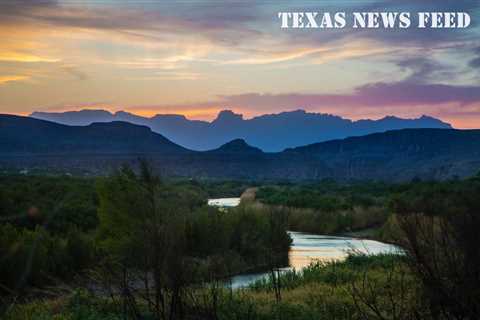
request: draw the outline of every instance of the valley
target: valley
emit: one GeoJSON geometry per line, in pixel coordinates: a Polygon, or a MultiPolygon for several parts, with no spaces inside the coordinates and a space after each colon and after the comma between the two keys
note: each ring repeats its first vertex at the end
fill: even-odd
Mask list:
{"type": "MultiPolygon", "coordinates": [[[[470,282],[478,281],[468,270],[476,265],[474,251],[464,251],[472,242],[445,241],[445,235],[469,239],[476,234],[477,216],[470,213],[478,206],[479,177],[441,182],[412,182],[396,184],[384,182],[337,182],[252,184],[234,180],[226,181],[172,179],[155,175],[146,162],[140,162],[135,170],[124,167],[107,176],[91,177],[28,175],[0,175],[0,246],[13,254],[2,255],[0,287],[4,318],[13,320],[36,316],[70,318],[116,319],[147,316],[162,317],[163,313],[175,317],[187,316],[197,319],[259,317],[265,319],[275,319],[286,313],[289,319],[372,317],[378,312],[396,317],[414,314],[423,309],[423,319],[430,319],[438,306],[423,301],[435,297],[419,268],[435,268],[432,277],[441,277],[440,284],[445,287],[451,270],[437,269],[422,258],[448,259],[448,266],[470,282]],[[367,229],[369,240],[345,236],[348,232],[360,234],[367,229]],[[458,256],[444,255],[454,249],[458,256]],[[464,203],[461,210],[452,203],[464,203]],[[432,223],[441,229],[433,232],[432,223]],[[243,192],[242,199],[233,197],[243,192]],[[372,302],[377,311],[372,312],[372,302]]],[[[468,302],[468,309],[477,302],[464,299],[475,294],[476,287],[467,286],[448,298],[468,302]]]]}

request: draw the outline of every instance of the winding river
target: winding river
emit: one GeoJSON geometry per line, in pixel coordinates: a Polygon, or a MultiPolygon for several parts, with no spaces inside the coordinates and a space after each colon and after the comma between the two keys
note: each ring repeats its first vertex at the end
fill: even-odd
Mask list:
{"type": "MultiPolygon", "coordinates": [[[[319,260],[323,261],[340,260],[345,259],[349,252],[353,251],[360,252],[367,254],[373,254],[399,252],[395,246],[372,240],[366,240],[348,237],[328,236],[289,231],[289,234],[292,239],[292,243],[289,252],[289,266],[283,269],[286,270],[291,269],[300,270],[309,265],[311,262],[319,260]]],[[[257,273],[253,274],[245,274],[234,276],[230,280],[231,287],[235,289],[245,287],[262,278],[269,277],[268,273],[257,273]]],[[[224,208],[237,206],[240,202],[240,198],[224,198],[220,199],[211,199],[207,202],[210,205],[224,208]]]]}

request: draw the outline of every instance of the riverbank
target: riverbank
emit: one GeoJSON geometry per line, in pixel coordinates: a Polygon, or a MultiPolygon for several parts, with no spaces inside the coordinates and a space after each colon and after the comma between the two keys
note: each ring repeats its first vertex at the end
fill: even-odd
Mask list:
{"type": "MultiPolygon", "coordinates": [[[[302,232],[319,235],[324,235],[353,238],[363,240],[372,240],[386,242],[390,244],[396,244],[390,239],[381,235],[383,226],[388,220],[388,213],[383,209],[377,207],[365,208],[354,208],[352,212],[352,219],[355,219],[355,215],[359,219],[365,216],[373,216],[373,218],[369,218],[367,223],[362,227],[352,230],[331,230],[335,228],[319,228],[314,225],[320,223],[322,216],[328,216],[328,219],[335,220],[335,215],[342,216],[346,216],[345,211],[323,213],[312,208],[303,208],[291,207],[283,205],[277,205],[267,204],[258,199],[256,195],[260,187],[252,187],[247,189],[239,196],[243,205],[253,206],[257,210],[267,210],[286,211],[289,218],[289,230],[297,232],[302,232]],[[313,223],[302,223],[302,220],[311,220],[312,215],[317,217],[313,223]]],[[[350,229],[349,226],[344,229],[350,229]]]]}
{"type": "MultiPolygon", "coordinates": [[[[384,256],[375,257],[353,256],[344,261],[312,265],[301,273],[290,271],[280,275],[280,289],[276,295],[275,286],[268,277],[249,289],[233,290],[213,286],[208,288],[191,291],[189,295],[184,297],[184,311],[188,319],[256,319],[271,320],[286,319],[291,320],[322,319],[354,319],[365,318],[371,311],[365,299],[375,294],[374,306],[383,314],[389,314],[393,309],[398,320],[411,313],[418,307],[416,292],[418,284],[399,256],[384,256]],[[368,281],[370,291],[366,292],[362,286],[362,281],[368,281]]],[[[69,320],[80,319],[113,320],[126,319],[123,302],[107,296],[96,296],[83,289],[77,289],[68,294],[57,298],[36,300],[20,304],[13,305],[3,319],[8,320],[41,319],[62,319],[69,320]]],[[[143,319],[154,318],[146,303],[140,299],[136,309],[143,319]]],[[[127,316],[128,319],[136,317],[127,316]]]]}
{"type": "MultiPolygon", "coordinates": [[[[313,263],[339,261],[346,259],[350,253],[361,254],[387,254],[397,251],[396,247],[370,239],[348,236],[344,234],[340,235],[329,235],[308,233],[291,230],[287,232],[292,240],[289,250],[288,257],[288,266],[275,269],[285,272],[296,270],[298,271],[308,267],[313,263]]],[[[209,204],[213,206],[223,207],[236,207],[239,203],[243,207],[254,208],[254,210],[263,212],[283,210],[286,209],[263,204],[259,201],[255,200],[255,194],[256,188],[248,188],[239,198],[217,199],[209,199],[209,204]]],[[[231,277],[228,282],[231,287],[235,289],[246,287],[258,281],[269,277],[271,270],[262,270],[262,268],[258,268],[253,272],[244,272],[231,277]]]]}
{"type": "MultiPolygon", "coordinates": [[[[289,235],[292,239],[292,243],[288,255],[288,265],[280,268],[275,268],[283,273],[295,270],[299,272],[313,264],[320,263],[327,263],[343,261],[351,255],[376,255],[397,254],[398,248],[389,244],[372,240],[344,237],[311,234],[299,232],[289,231],[289,235]]],[[[236,289],[246,287],[253,284],[258,281],[269,278],[271,270],[264,270],[258,269],[251,272],[243,272],[232,277],[227,282],[232,288],[236,289]]]]}

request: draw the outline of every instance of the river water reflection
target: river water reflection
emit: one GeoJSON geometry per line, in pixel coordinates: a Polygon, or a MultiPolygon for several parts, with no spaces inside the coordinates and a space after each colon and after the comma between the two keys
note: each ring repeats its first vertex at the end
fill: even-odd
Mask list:
{"type": "Polygon", "coordinates": [[[208,200],[208,204],[209,206],[224,207],[233,207],[238,206],[240,202],[240,198],[220,198],[216,199],[210,199],[208,200]]]}
{"type": "MultiPolygon", "coordinates": [[[[293,269],[300,270],[307,266],[314,261],[323,261],[342,260],[346,258],[349,252],[353,251],[368,254],[393,253],[398,252],[398,247],[373,240],[365,240],[347,237],[341,237],[311,234],[299,232],[289,231],[289,234],[292,239],[292,243],[289,252],[289,266],[283,269],[286,270],[293,269]]],[[[237,288],[244,287],[262,278],[268,277],[268,273],[258,273],[254,274],[247,274],[234,276],[230,280],[232,288],[237,288]]],[[[238,205],[240,199],[233,201],[231,197],[226,201],[221,201],[225,199],[213,199],[209,200],[209,205],[224,207],[232,207],[238,205]]]]}

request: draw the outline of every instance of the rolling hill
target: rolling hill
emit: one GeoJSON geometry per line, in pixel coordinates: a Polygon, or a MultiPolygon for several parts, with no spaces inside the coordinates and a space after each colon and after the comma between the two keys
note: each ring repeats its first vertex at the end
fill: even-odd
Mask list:
{"type": "Polygon", "coordinates": [[[145,153],[182,154],[190,151],[173,143],[164,137],[151,131],[148,127],[136,125],[125,122],[95,123],[85,126],[68,126],[46,121],[25,117],[9,115],[0,115],[0,153],[9,153],[41,154],[58,153],[76,154],[81,153],[145,153]]]}

